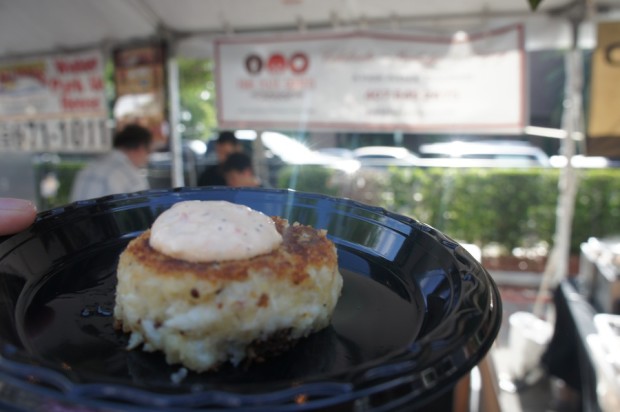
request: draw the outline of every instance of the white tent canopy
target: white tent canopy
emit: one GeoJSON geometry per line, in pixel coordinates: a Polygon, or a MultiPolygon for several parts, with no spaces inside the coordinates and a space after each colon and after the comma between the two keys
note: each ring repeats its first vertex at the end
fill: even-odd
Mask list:
{"type": "MultiPolygon", "coordinates": [[[[0,59],[51,52],[67,51],[98,46],[104,47],[157,37],[164,37],[178,41],[178,52],[182,54],[208,56],[211,52],[209,39],[226,34],[357,27],[393,30],[476,31],[495,25],[524,20],[527,25],[527,48],[569,47],[571,33],[563,12],[576,2],[572,0],[544,0],[536,12],[531,12],[527,0],[437,0],[430,2],[419,0],[167,0],[0,0],[0,59]]],[[[599,0],[597,9],[609,11],[620,4],[620,0],[599,0]]],[[[587,36],[583,40],[586,44],[593,39],[587,36]]]]}

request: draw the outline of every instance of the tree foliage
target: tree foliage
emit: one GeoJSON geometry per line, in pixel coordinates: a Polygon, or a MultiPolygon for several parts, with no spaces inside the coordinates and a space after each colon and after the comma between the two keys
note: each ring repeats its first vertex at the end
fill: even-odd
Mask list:
{"type": "Polygon", "coordinates": [[[205,140],[209,138],[217,127],[217,122],[215,102],[215,85],[213,73],[213,61],[209,59],[179,59],[179,86],[181,113],[181,128],[183,137],[190,139],[200,139],[205,140]]]}
{"type": "Polygon", "coordinates": [[[528,2],[532,10],[536,10],[541,2],[543,1],[541,0],[528,0],[528,2]]]}

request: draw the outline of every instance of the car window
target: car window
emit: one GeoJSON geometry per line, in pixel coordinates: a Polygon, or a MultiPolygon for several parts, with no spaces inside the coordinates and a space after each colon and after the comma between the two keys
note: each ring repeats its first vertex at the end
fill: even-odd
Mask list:
{"type": "Polygon", "coordinates": [[[362,155],[364,154],[356,156],[359,159],[393,159],[397,158],[396,156],[384,155],[376,154],[372,154],[362,155]]]}

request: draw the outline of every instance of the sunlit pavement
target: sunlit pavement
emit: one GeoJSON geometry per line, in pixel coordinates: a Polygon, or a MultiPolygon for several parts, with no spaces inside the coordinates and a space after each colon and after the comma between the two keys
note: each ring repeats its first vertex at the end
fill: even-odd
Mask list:
{"type": "Polygon", "coordinates": [[[529,272],[490,272],[499,287],[503,305],[503,319],[501,329],[492,351],[492,356],[495,366],[501,390],[499,395],[502,412],[569,412],[578,411],[580,407],[577,397],[573,391],[565,387],[561,382],[554,378],[549,378],[541,369],[528,375],[527,383],[518,377],[514,377],[515,366],[514,362],[518,362],[519,357],[510,346],[509,341],[510,326],[509,321],[511,315],[517,312],[532,312],[542,274],[529,272]]]}

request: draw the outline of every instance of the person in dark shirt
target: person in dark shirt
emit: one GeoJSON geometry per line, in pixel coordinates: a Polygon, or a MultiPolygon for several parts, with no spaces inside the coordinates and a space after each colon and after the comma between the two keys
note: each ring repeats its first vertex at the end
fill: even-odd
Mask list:
{"type": "Polygon", "coordinates": [[[246,154],[241,152],[237,152],[229,155],[228,157],[222,166],[222,170],[227,186],[234,187],[260,187],[262,186],[259,178],[255,175],[252,164],[252,159],[246,154]]]}
{"type": "Polygon", "coordinates": [[[222,166],[230,154],[240,152],[242,147],[232,131],[221,131],[215,144],[215,148],[217,159],[217,164],[209,167],[201,174],[198,180],[198,185],[203,186],[223,186],[227,185],[222,169],[222,166]]]}

